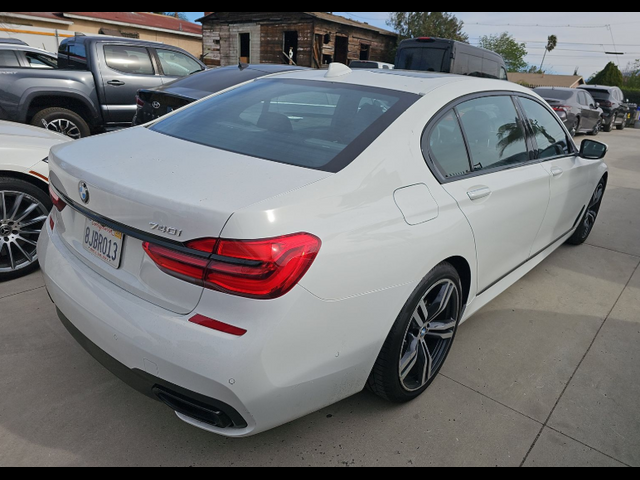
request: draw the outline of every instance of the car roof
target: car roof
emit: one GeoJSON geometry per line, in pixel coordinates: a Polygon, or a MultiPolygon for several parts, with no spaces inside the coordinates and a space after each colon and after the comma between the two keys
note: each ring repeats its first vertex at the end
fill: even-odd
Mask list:
{"type": "Polygon", "coordinates": [[[540,87],[535,87],[534,90],[549,90],[568,91],[576,91],[576,89],[571,87],[567,87],[547,86],[538,86],[540,87]]]}
{"type": "Polygon", "coordinates": [[[15,38],[6,38],[2,37],[4,38],[0,38],[0,43],[19,45],[29,46],[28,45],[28,43],[27,43],[22,40],[15,38]]]}
{"type": "Polygon", "coordinates": [[[422,95],[436,89],[447,87],[455,83],[463,90],[475,91],[494,90],[504,90],[538,95],[529,88],[515,83],[503,80],[455,74],[397,69],[367,69],[357,68],[351,69],[344,64],[332,63],[328,69],[313,69],[302,71],[285,72],[277,76],[281,78],[306,79],[384,88],[422,95]]]}
{"type": "Polygon", "coordinates": [[[45,54],[53,57],[57,57],[57,53],[38,48],[20,44],[0,42],[0,49],[13,50],[17,50],[26,51],[45,54]]]}
{"type": "Polygon", "coordinates": [[[96,42],[105,42],[103,41],[125,43],[133,45],[142,45],[168,48],[185,51],[183,48],[173,45],[161,42],[126,37],[102,35],[88,35],[81,34],[66,38],[60,43],[68,43],[73,41],[77,41],[85,43],[96,42]]]}
{"type": "Polygon", "coordinates": [[[194,99],[198,99],[210,94],[246,81],[263,76],[289,71],[300,70],[310,70],[309,68],[285,64],[239,64],[228,66],[212,68],[184,77],[154,88],[142,89],[143,91],[164,92],[194,99]]]}
{"type": "Polygon", "coordinates": [[[602,90],[611,91],[616,89],[619,87],[603,85],[589,84],[585,84],[587,85],[579,85],[578,88],[589,89],[602,90]]]}

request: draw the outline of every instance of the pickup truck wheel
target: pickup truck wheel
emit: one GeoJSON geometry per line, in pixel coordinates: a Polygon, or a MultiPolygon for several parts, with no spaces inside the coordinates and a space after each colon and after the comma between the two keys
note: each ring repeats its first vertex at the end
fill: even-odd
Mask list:
{"type": "Polygon", "coordinates": [[[64,134],[74,139],[85,137],[90,135],[90,129],[88,124],[81,116],[70,110],[58,107],[51,107],[39,111],[32,119],[31,124],[64,134]]]}

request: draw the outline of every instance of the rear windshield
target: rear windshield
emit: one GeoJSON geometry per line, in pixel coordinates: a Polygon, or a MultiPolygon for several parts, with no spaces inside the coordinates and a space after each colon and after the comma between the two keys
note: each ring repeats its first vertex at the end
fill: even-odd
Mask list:
{"type": "Polygon", "coordinates": [[[418,99],[418,95],[384,89],[321,82],[280,79],[261,79],[184,108],[150,126],[150,130],[203,145],[283,163],[332,172],[336,172],[347,165],[408,107],[418,99]]]}
{"type": "Polygon", "coordinates": [[[584,89],[587,90],[595,99],[600,100],[605,100],[609,98],[610,97],[610,93],[609,92],[605,90],[591,89],[584,89]]]}
{"type": "Polygon", "coordinates": [[[448,50],[444,48],[436,48],[424,46],[417,46],[415,47],[404,47],[399,50],[397,56],[395,63],[395,69],[401,69],[442,72],[446,70],[443,66],[444,53],[448,50]]]}
{"type": "Polygon", "coordinates": [[[547,98],[555,99],[568,100],[572,98],[575,92],[541,88],[537,88],[533,90],[541,96],[547,98]]]}

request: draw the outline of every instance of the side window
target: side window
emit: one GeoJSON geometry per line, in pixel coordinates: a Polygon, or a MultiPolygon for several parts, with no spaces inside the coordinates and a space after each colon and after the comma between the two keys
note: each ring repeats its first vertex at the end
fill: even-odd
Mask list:
{"type": "Polygon", "coordinates": [[[105,45],[104,48],[106,63],[110,68],[124,73],[131,74],[154,75],[154,70],[147,49],[143,47],[128,46],[122,45],[105,45]]]}
{"type": "Polygon", "coordinates": [[[473,171],[517,164],[528,161],[529,157],[523,126],[513,102],[510,96],[491,96],[470,100],[455,107],[459,114],[471,157],[473,171]]]}
{"type": "Polygon", "coordinates": [[[565,131],[560,124],[548,110],[538,103],[530,99],[522,98],[520,100],[534,134],[537,145],[537,158],[547,158],[571,153],[570,152],[569,142],[565,131]]]}
{"type": "Polygon", "coordinates": [[[430,132],[428,138],[423,138],[423,143],[422,148],[424,152],[429,151],[432,160],[442,175],[446,178],[456,177],[470,172],[470,166],[469,159],[459,124],[454,112],[450,110],[442,119],[441,118],[430,132]]]}
{"type": "Polygon", "coordinates": [[[20,67],[17,57],[13,51],[9,50],[0,50],[0,67],[20,67]]]}
{"type": "Polygon", "coordinates": [[[198,71],[203,70],[200,64],[188,56],[178,52],[162,49],[156,49],[164,74],[171,76],[185,76],[198,71]]]}
{"type": "Polygon", "coordinates": [[[36,53],[30,52],[25,52],[25,56],[28,62],[30,67],[35,68],[43,68],[48,69],[57,68],[57,59],[44,55],[36,53]]]}
{"type": "Polygon", "coordinates": [[[580,104],[587,106],[588,106],[592,103],[585,92],[578,92],[580,96],[579,95],[580,104]]]}
{"type": "Polygon", "coordinates": [[[70,42],[64,50],[66,55],[66,61],[63,67],[67,69],[78,70],[88,70],[86,49],[84,44],[79,42],[77,43],[70,42]]]}

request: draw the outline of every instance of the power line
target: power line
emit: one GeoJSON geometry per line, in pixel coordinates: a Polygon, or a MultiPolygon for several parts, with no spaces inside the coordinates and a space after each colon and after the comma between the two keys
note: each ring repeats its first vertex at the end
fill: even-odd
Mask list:
{"type": "Polygon", "coordinates": [[[636,24],[640,24],[640,21],[632,21],[628,22],[621,22],[613,24],[597,25],[593,24],[577,25],[558,25],[536,24],[523,24],[503,23],[501,24],[495,23],[463,22],[467,25],[492,26],[501,26],[524,27],[534,27],[557,28],[608,28],[612,25],[636,24]]]}

